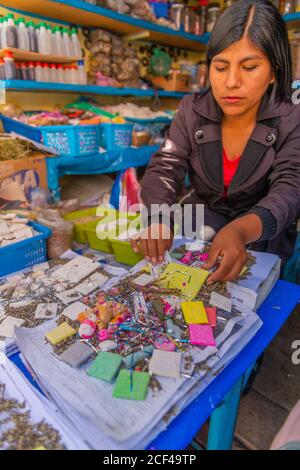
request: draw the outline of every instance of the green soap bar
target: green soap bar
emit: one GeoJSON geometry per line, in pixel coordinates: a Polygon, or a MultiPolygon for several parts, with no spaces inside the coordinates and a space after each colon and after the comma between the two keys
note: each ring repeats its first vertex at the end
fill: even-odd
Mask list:
{"type": "Polygon", "coordinates": [[[87,374],[96,378],[104,380],[108,382],[112,382],[121,366],[122,362],[122,358],[117,354],[109,352],[100,352],[100,353],[93,362],[87,371],[87,374]]]}
{"type": "Polygon", "coordinates": [[[150,380],[150,376],[148,373],[135,371],[132,372],[132,388],[131,386],[130,371],[125,369],[121,369],[117,378],[113,392],[113,397],[118,398],[130,399],[137,400],[145,400],[147,393],[150,380]]]}

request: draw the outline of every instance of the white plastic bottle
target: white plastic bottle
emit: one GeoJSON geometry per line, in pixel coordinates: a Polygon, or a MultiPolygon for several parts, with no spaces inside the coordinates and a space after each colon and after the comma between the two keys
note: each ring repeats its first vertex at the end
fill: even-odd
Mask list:
{"type": "Polygon", "coordinates": [[[69,35],[68,30],[67,28],[63,28],[63,38],[65,55],[68,57],[71,57],[72,55],[72,45],[71,40],[69,35]]]}
{"type": "Polygon", "coordinates": [[[57,73],[57,69],[56,64],[52,63],[50,65],[50,73],[51,81],[54,83],[58,83],[57,73]]]}
{"type": "Polygon", "coordinates": [[[2,32],[4,19],[2,16],[0,19],[0,49],[2,49],[2,32]]]}
{"type": "Polygon", "coordinates": [[[5,79],[8,80],[16,79],[17,77],[17,71],[14,59],[13,60],[13,56],[11,52],[8,51],[4,53],[4,65],[5,79]]]}
{"type": "Polygon", "coordinates": [[[36,80],[35,73],[35,67],[33,62],[29,62],[28,65],[27,70],[28,78],[29,80],[34,81],[36,80]]]}
{"type": "Polygon", "coordinates": [[[30,51],[30,43],[29,34],[24,18],[21,17],[18,22],[18,48],[26,51],[30,51]]]}
{"type": "Polygon", "coordinates": [[[71,39],[73,46],[73,50],[75,57],[80,58],[82,57],[82,52],[76,28],[72,28],[71,31],[71,39]]]}
{"type": "Polygon", "coordinates": [[[49,64],[46,62],[44,62],[42,66],[43,68],[43,81],[47,82],[51,82],[51,79],[49,69],[49,64]]]}
{"type": "Polygon", "coordinates": [[[48,54],[53,55],[53,46],[52,31],[52,27],[48,24],[46,24],[47,41],[48,47],[48,54]]]}
{"type": "Polygon", "coordinates": [[[29,50],[32,52],[38,52],[38,46],[36,30],[32,21],[30,21],[26,24],[29,38],[29,50]]]}
{"type": "Polygon", "coordinates": [[[46,28],[46,25],[43,21],[41,24],[40,22],[39,28],[38,41],[39,53],[44,54],[49,54],[48,35],[46,28]]]}
{"type": "Polygon", "coordinates": [[[19,47],[18,46],[18,39],[17,28],[16,28],[13,14],[8,14],[3,23],[2,32],[1,42],[2,48],[10,47],[15,48],[19,47]]]}
{"type": "Polygon", "coordinates": [[[37,81],[41,82],[45,80],[43,80],[43,70],[41,62],[36,62],[35,67],[35,73],[36,81],[37,81]]]}
{"type": "Polygon", "coordinates": [[[85,69],[84,62],[85,61],[81,60],[77,62],[78,76],[78,80],[80,85],[87,85],[87,74],[85,69]]]}
{"type": "Polygon", "coordinates": [[[60,29],[59,27],[55,27],[54,29],[55,53],[56,56],[63,56],[64,54],[64,46],[62,38],[60,29]]]}

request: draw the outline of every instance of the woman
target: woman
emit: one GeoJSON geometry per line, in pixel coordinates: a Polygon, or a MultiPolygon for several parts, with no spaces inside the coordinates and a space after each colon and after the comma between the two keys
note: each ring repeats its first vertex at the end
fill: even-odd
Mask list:
{"type": "MultiPolygon", "coordinates": [[[[219,267],[211,274],[209,281],[229,281],[237,278],[246,260],[246,246],[255,243],[252,248],[279,254],[284,260],[291,255],[295,238],[295,223],[300,213],[300,107],[291,103],[292,83],[290,48],[285,24],[277,10],[268,0],[240,0],[224,12],[215,26],[208,45],[207,58],[211,88],[203,95],[186,96],[179,105],[179,110],[159,151],[153,156],[142,183],[142,200],[149,210],[152,203],[172,205],[178,197],[188,172],[191,183],[191,191],[184,199],[184,203],[203,204],[206,238],[213,238],[208,260],[205,267],[210,270],[220,258],[219,267]]],[[[153,218],[147,230],[148,239],[132,240],[133,249],[142,251],[147,259],[154,264],[161,261],[165,251],[172,244],[172,236],[165,240],[163,234],[165,220],[153,218]]]]}

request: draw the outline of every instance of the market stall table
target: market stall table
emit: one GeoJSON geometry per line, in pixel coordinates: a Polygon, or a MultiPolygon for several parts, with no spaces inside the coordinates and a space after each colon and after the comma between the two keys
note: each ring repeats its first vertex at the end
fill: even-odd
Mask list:
{"type": "MultiPolygon", "coordinates": [[[[244,349],[185,410],[149,445],[149,449],[156,450],[179,450],[187,447],[202,425],[210,416],[210,422],[207,449],[212,450],[224,450],[231,449],[240,400],[241,393],[248,379],[253,366],[258,358],[277,334],[290,315],[300,299],[300,286],[283,281],[277,281],[271,293],[257,312],[264,324],[244,349]]],[[[22,363],[18,354],[14,354],[11,358],[15,364],[19,367],[28,379],[36,386],[36,384],[22,363]]]]}

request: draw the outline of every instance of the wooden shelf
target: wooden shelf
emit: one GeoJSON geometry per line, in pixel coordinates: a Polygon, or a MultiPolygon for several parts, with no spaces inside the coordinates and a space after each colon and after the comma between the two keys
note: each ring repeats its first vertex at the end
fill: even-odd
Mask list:
{"type": "Polygon", "coordinates": [[[6,51],[10,51],[13,55],[14,59],[18,61],[28,62],[33,61],[55,63],[59,63],[64,64],[77,62],[79,60],[83,60],[80,58],[73,57],[59,56],[47,55],[23,50],[15,48],[6,48],[0,50],[0,57],[4,57],[6,51]]]}
{"type": "Polygon", "coordinates": [[[300,27],[300,12],[295,12],[297,13],[291,13],[283,16],[284,21],[287,23],[288,27],[293,28],[300,27]]]}
{"type": "Polygon", "coordinates": [[[140,34],[147,31],[147,40],[156,43],[200,52],[204,50],[208,41],[209,37],[208,33],[202,36],[198,36],[171,29],[151,22],[134,18],[128,15],[124,15],[102,7],[92,5],[81,0],[0,0],[0,5],[14,11],[24,14],[30,15],[49,20],[61,20],[62,23],[66,23],[87,27],[102,28],[123,36],[140,34]]]}
{"type": "MultiPolygon", "coordinates": [[[[112,96],[125,96],[148,97],[154,97],[156,92],[152,89],[143,90],[145,89],[123,88],[105,87],[93,85],[79,85],[43,82],[39,82],[24,80],[5,80],[0,82],[0,89],[8,91],[30,92],[31,91],[38,92],[36,91],[45,92],[45,91],[54,92],[103,95],[112,96]]],[[[171,98],[175,98],[179,99],[188,93],[180,92],[176,92],[159,90],[157,93],[160,97],[171,98]]]]}

